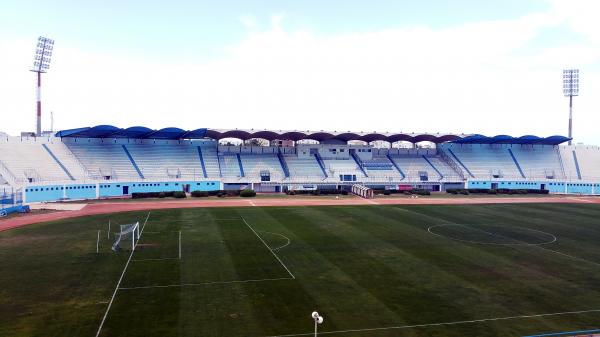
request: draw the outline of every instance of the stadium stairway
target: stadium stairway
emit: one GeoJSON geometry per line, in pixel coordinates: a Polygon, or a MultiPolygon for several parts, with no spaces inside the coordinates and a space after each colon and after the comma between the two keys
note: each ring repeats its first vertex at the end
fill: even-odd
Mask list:
{"type": "Polygon", "coordinates": [[[4,180],[8,185],[16,186],[18,182],[16,177],[8,167],[1,161],[0,162],[0,175],[2,178],[0,180],[4,180]]]}
{"type": "Polygon", "coordinates": [[[289,169],[286,163],[280,148],[278,149],[278,153],[277,155],[283,171],[284,173],[285,178],[290,178],[290,174],[289,169]]]}
{"type": "Polygon", "coordinates": [[[236,156],[237,156],[237,160],[239,165],[240,173],[241,177],[245,177],[244,169],[243,166],[241,158],[239,153],[237,153],[236,156]]]}
{"type": "Polygon", "coordinates": [[[368,176],[361,160],[355,152],[352,152],[351,155],[354,160],[356,163],[361,172],[363,173],[365,177],[369,177],[368,176]]]}
{"type": "Polygon", "coordinates": [[[522,178],[526,178],[524,173],[514,154],[512,150],[509,147],[508,151],[519,172],[522,177],[522,178]]]}
{"type": "Polygon", "coordinates": [[[328,178],[328,175],[326,171],[324,163],[322,158],[318,152],[317,151],[314,155],[320,167],[325,178],[328,178]]]}
{"type": "Polygon", "coordinates": [[[445,177],[443,175],[438,168],[436,168],[434,164],[424,155],[422,155],[423,159],[430,165],[439,176],[440,177],[439,180],[441,180],[445,177]]]}
{"type": "Polygon", "coordinates": [[[566,179],[567,175],[566,174],[565,165],[562,156],[560,152],[560,148],[556,146],[555,151],[559,162],[560,168],[560,172],[562,172],[562,177],[566,179]]]}
{"type": "Polygon", "coordinates": [[[395,169],[401,174],[402,178],[402,180],[406,178],[406,176],[404,172],[402,170],[397,164],[391,157],[389,154],[386,154],[387,159],[391,162],[395,169]]]}
{"type": "Polygon", "coordinates": [[[141,179],[145,179],[141,171],[133,158],[128,150],[125,145],[122,145],[122,147],[126,155],[130,161],[137,173],[141,179]]]}
{"type": "Polygon", "coordinates": [[[197,146],[197,149],[201,165],[203,172],[204,179],[205,178],[207,178],[207,174],[205,164],[202,153],[201,147],[199,146],[197,146]]]}
{"type": "Polygon", "coordinates": [[[452,149],[447,148],[449,149],[447,149],[453,158],[458,162],[460,166],[464,168],[467,173],[473,178],[475,178],[475,177],[471,172],[464,164],[456,155],[452,150],[452,149]]]}
{"type": "Polygon", "coordinates": [[[448,155],[443,149],[440,149],[437,153],[439,157],[442,162],[453,170],[461,180],[465,180],[464,172],[463,171],[457,163],[451,158],[448,155]]]}
{"type": "Polygon", "coordinates": [[[582,178],[579,164],[576,152],[574,149],[572,152],[574,161],[577,174],[579,180],[583,179],[582,178]]]}
{"type": "Polygon", "coordinates": [[[69,178],[70,180],[74,181],[75,179],[73,176],[61,162],[50,149],[46,144],[42,144],[42,145],[44,148],[53,159],[60,167],[65,173],[69,178]]]}

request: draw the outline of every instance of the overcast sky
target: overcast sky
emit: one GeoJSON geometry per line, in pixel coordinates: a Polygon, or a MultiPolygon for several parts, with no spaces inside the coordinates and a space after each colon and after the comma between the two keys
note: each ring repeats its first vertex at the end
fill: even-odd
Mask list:
{"type": "Polygon", "coordinates": [[[574,99],[574,141],[600,145],[600,19],[600,0],[422,1],[190,1],[10,1],[2,1],[0,19],[0,130],[14,135],[35,128],[35,74],[30,72],[37,35],[43,35],[56,40],[51,69],[43,77],[43,129],[50,129],[49,111],[55,112],[55,130],[98,125],[198,128],[233,128],[413,132],[440,132],[550,136],[567,134],[568,99],[562,96],[562,68],[573,67],[581,69],[581,96],[574,99]]]}

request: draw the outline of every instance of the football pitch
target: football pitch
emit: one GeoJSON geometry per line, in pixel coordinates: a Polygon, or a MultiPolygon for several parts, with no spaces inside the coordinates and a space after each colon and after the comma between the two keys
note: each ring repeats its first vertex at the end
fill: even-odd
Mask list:
{"type": "Polygon", "coordinates": [[[521,336],[549,332],[600,328],[600,206],[580,204],[507,204],[501,205],[272,207],[175,209],[98,215],[33,225],[0,233],[0,336],[312,336],[313,323],[309,313],[316,310],[326,318],[318,331],[324,336],[521,336]],[[139,222],[141,235],[134,252],[125,243],[119,253],[111,251],[118,225],[139,222]]]}

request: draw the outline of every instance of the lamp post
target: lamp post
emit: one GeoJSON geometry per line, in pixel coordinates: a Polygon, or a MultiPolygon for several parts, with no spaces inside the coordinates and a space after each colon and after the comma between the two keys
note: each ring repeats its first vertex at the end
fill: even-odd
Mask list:
{"type": "Polygon", "coordinates": [[[318,324],[322,324],[324,320],[323,316],[319,315],[320,314],[316,311],[313,311],[311,315],[314,321],[314,336],[317,337],[317,328],[318,324]]]}
{"type": "Polygon", "coordinates": [[[573,96],[578,96],[579,92],[579,69],[564,69],[563,72],[563,92],[565,97],[569,97],[569,118],[568,137],[571,138],[568,143],[570,146],[572,143],[572,116],[573,96]]]}
{"type": "Polygon", "coordinates": [[[37,102],[36,125],[36,136],[40,137],[42,133],[41,126],[41,73],[45,73],[49,69],[54,42],[55,41],[41,36],[38,39],[34,61],[32,69],[30,71],[37,73],[37,85],[36,98],[37,102]]]}

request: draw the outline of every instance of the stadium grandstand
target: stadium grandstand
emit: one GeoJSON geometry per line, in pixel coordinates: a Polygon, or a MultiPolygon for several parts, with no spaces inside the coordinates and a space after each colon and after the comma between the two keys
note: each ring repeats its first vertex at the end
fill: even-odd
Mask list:
{"type": "Polygon", "coordinates": [[[443,191],[450,188],[527,189],[547,190],[551,193],[578,194],[600,194],[600,148],[594,146],[562,145],[570,139],[562,136],[540,137],[529,135],[518,137],[503,135],[491,137],[475,134],[456,134],[294,131],[223,129],[199,129],[188,131],[173,127],[155,130],[138,126],[124,129],[106,125],[59,131],[49,137],[13,137],[3,134],[0,140],[0,189],[21,190],[23,202],[35,202],[74,199],[89,199],[124,196],[137,192],[233,190],[251,188],[259,192],[281,192],[297,189],[350,189],[354,183],[381,189],[426,189],[432,191],[443,191]],[[262,139],[265,146],[258,146],[252,139],[262,139]],[[237,139],[240,145],[233,145],[226,139],[237,139]]]}

